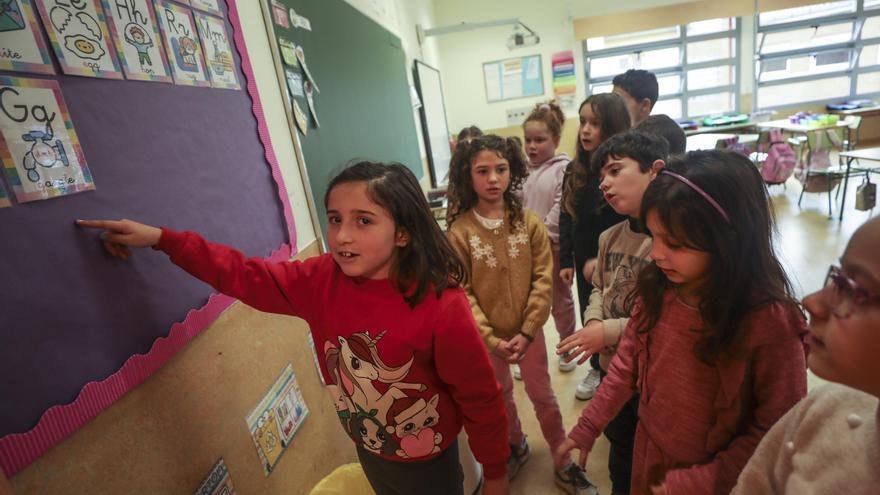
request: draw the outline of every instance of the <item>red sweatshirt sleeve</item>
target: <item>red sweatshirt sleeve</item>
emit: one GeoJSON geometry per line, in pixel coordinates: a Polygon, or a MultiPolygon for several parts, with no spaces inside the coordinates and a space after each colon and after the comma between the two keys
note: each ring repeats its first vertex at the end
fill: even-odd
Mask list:
{"type": "Polygon", "coordinates": [[[608,373],[599,388],[597,394],[583,411],[576,425],[568,435],[578,446],[587,451],[591,450],[595,441],[607,425],[620,411],[635,391],[635,360],[637,345],[635,330],[635,318],[631,318],[626,328],[618,349],[609,366],[608,373]]]}
{"type": "Polygon", "coordinates": [[[802,341],[806,328],[803,319],[778,305],[768,311],[762,311],[753,319],[758,342],[750,360],[751,382],[752,410],[744,413],[751,416],[751,420],[741,435],[734,437],[727,448],[717,453],[711,462],[668,472],[665,481],[668,495],[729,493],[735,485],[739,475],[763,437],[772,426],[806,395],[806,357],[802,341]]]}
{"type": "Polygon", "coordinates": [[[309,308],[307,279],[309,272],[301,262],[268,262],[260,258],[246,258],[242,252],[220,244],[207,242],[195,232],[178,232],[162,227],[162,234],[156,248],[168,254],[171,261],[195,277],[210,285],[222,293],[234,297],[259,310],[267,312],[302,316],[304,308],[309,308]]]}
{"type": "Polygon", "coordinates": [[[461,412],[471,448],[477,460],[483,464],[486,479],[497,479],[506,475],[506,462],[509,454],[507,423],[500,388],[495,379],[494,372],[464,293],[458,290],[449,305],[438,318],[434,344],[435,362],[439,377],[448,387],[452,398],[461,412]]]}

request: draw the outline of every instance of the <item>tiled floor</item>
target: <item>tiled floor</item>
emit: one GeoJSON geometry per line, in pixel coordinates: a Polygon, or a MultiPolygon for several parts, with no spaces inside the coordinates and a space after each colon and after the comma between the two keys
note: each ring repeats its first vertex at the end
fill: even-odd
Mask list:
{"type": "MultiPolygon", "coordinates": [[[[861,180],[851,180],[844,220],[841,224],[837,219],[837,208],[833,221],[827,218],[827,197],[823,194],[806,194],[800,210],[797,205],[800,186],[792,178],[785,189],[776,185],[770,190],[776,210],[779,238],[778,247],[780,255],[799,296],[816,290],[823,281],[829,264],[839,258],[849,238],[855,229],[871,216],[871,212],[863,212],[853,209],[855,185],[861,180]]],[[[543,440],[531,405],[520,382],[516,383],[515,396],[532,451],[532,458],[521,470],[511,485],[511,493],[515,495],[534,495],[562,493],[552,482],[552,462],[547,444],[543,440]]],[[[550,371],[566,429],[571,429],[587,402],[575,400],[574,387],[586,374],[586,368],[580,367],[571,373],[562,374],[554,365],[550,371]]],[[[610,494],[610,483],[607,470],[608,442],[602,436],[591,453],[587,465],[587,475],[598,487],[602,495],[610,494]]],[[[545,328],[549,354],[559,339],[551,320],[545,328]]],[[[821,380],[811,375],[810,386],[814,386],[821,380]]],[[[551,356],[551,363],[555,363],[555,356],[551,356]]]]}

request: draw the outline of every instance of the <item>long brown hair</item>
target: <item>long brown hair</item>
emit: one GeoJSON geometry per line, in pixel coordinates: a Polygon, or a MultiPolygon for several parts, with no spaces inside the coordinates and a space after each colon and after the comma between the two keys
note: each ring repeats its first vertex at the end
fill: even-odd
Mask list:
{"type": "MultiPolygon", "coordinates": [[[[578,114],[589,103],[593,112],[601,123],[601,137],[603,141],[614,135],[629,130],[631,123],[629,113],[623,100],[619,95],[612,93],[602,93],[589,96],[579,107],[578,114]]],[[[578,138],[576,157],[572,162],[566,174],[565,185],[563,189],[562,208],[571,216],[573,220],[577,222],[577,204],[581,191],[586,184],[590,173],[590,152],[585,151],[578,138]]],[[[578,134],[585,122],[581,121],[578,130],[578,134]]]]}
{"type": "MultiPolygon", "coordinates": [[[[649,185],[642,199],[640,218],[644,221],[652,213],[679,243],[689,248],[709,253],[710,257],[706,273],[696,291],[700,296],[698,307],[704,328],[696,329],[703,334],[694,351],[697,358],[709,365],[716,364],[719,360],[736,355],[737,345],[745,334],[743,327],[750,312],[770,304],[781,303],[795,313],[800,311],[790,281],[775,254],[773,237],[775,233],[773,209],[765,186],[754,164],[743,156],[732,152],[711,150],[690,152],[670,159],[664,169],[683,176],[702,190],[718,203],[728,217],[727,222],[716,208],[693,188],[677,178],[662,173],[649,185]]],[[[674,286],[653,262],[639,273],[636,291],[630,295],[629,307],[637,297],[642,309],[635,315],[638,332],[649,332],[661,318],[665,293],[674,286]]]]}
{"type": "Polygon", "coordinates": [[[488,150],[507,160],[510,168],[510,183],[503,195],[508,213],[508,219],[511,226],[520,221],[523,217],[521,201],[516,193],[522,186],[528,174],[527,169],[527,159],[524,154],[521,141],[515,137],[504,138],[496,135],[487,135],[474,138],[468,142],[460,142],[453,155],[450,165],[450,173],[447,197],[450,208],[446,222],[451,225],[459,216],[474,207],[478,201],[471,177],[471,166],[478,153],[488,150]]]}
{"type": "Polygon", "coordinates": [[[418,181],[408,168],[398,163],[388,164],[364,161],[353,164],[346,168],[332,179],[325,194],[324,203],[326,208],[330,193],[334,187],[344,183],[363,182],[367,187],[367,193],[371,200],[387,210],[394,221],[396,229],[407,233],[409,238],[405,246],[397,248],[397,253],[390,271],[390,277],[411,308],[423,300],[429,288],[433,288],[438,299],[446,288],[462,285],[466,279],[466,270],[433,216],[418,181]]]}

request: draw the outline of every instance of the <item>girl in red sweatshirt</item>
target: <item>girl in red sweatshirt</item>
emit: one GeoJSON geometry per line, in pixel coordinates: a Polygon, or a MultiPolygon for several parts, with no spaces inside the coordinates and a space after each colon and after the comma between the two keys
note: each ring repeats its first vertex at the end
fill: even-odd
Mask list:
{"type": "Polygon", "coordinates": [[[484,494],[507,493],[506,462],[509,455],[506,418],[498,385],[461,285],[466,272],[433,217],[415,177],[405,166],[358,162],[332,179],[325,197],[330,252],[304,261],[270,263],[258,258],[247,259],[240,251],[203,240],[198,234],[148,226],[130,221],[77,221],[80,226],[101,229],[105,249],[126,260],[131,254],[128,247],[153,247],[167,253],[175,264],[221,291],[263,311],[298,316],[308,322],[319,354],[321,368],[342,426],[354,442],[365,473],[377,494],[462,494],[463,477],[458,458],[456,438],[464,423],[473,453],[485,468],[484,494]]]}
{"type": "Polygon", "coordinates": [[[638,275],[635,307],[605,381],[556,455],[561,456],[578,447],[583,463],[596,438],[636,390],[640,392],[639,417],[633,452],[631,494],[729,494],[744,466],[767,430],[806,394],[805,348],[802,341],[807,329],[787,278],[772,249],[772,213],[765,186],[751,161],[734,153],[702,150],[670,161],[646,190],[640,212],[652,236],[651,264],[638,275]]]}

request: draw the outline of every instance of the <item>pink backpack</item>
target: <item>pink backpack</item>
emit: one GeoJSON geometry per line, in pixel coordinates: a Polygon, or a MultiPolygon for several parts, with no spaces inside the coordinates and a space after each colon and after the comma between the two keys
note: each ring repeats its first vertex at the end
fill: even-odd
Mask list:
{"type": "Polygon", "coordinates": [[[782,184],[793,175],[797,161],[795,153],[789,144],[783,140],[781,131],[778,129],[771,129],[769,134],[770,142],[766,158],[761,168],[761,175],[766,184],[774,185],[782,184]]]}

